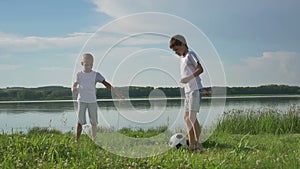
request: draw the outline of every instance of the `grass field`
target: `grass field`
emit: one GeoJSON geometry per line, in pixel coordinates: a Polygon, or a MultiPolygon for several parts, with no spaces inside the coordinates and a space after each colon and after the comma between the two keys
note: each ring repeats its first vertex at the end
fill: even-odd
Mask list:
{"type": "MultiPolygon", "coordinates": [[[[296,107],[292,107],[286,112],[279,114],[277,110],[267,109],[263,109],[259,112],[250,110],[236,110],[226,113],[214,132],[204,144],[207,151],[203,154],[193,153],[185,149],[175,150],[171,149],[159,155],[143,158],[131,158],[119,156],[109,152],[94,143],[87,135],[83,135],[79,143],[75,143],[75,138],[73,133],[67,133],[63,134],[58,131],[49,131],[42,129],[32,129],[29,133],[25,134],[20,133],[8,134],[4,133],[0,135],[0,168],[285,168],[290,169],[295,168],[300,168],[300,109],[296,107]]],[[[137,131],[132,131],[126,128],[118,132],[121,134],[136,138],[145,137],[145,138],[157,135],[164,131],[163,127],[156,130],[146,131],[141,130],[137,131]]]]}

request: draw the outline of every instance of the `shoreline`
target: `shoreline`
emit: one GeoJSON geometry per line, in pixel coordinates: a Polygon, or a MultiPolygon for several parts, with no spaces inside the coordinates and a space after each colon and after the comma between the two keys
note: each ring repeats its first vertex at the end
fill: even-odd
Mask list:
{"type": "MultiPolygon", "coordinates": [[[[283,95],[281,94],[277,95],[271,94],[273,95],[231,95],[223,97],[224,96],[215,96],[209,97],[211,96],[205,96],[201,98],[205,100],[212,99],[245,99],[264,98],[300,98],[300,95],[296,94],[297,95],[287,94],[283,95]]],[[[128,98],[121,100],[123,99],[97,99],[97,102],[104,102],[123,101],[152,101],[171,100],[182,100],[185,98],[181,97],[170,97],[168,98],[128,98]]],[[[62,100],[64,99],[60,100],[16,100],[4,101],[0,101],[0,104],[19,103],[58,103],[77,102],[77,100],[62,100]]]]}

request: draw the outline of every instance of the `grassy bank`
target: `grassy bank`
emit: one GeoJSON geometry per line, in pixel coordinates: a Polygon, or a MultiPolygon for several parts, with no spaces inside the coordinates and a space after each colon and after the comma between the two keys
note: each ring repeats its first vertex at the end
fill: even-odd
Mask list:
{"type": "Polygon", "coordinates": [[[268,107],[254,110],[252,109],[241,110],[237,109],[237,110],[234,109],[228,112],[225,112],[217,127],[217,132],[224,132],[236,134],[261,134],[265,133],[274,134],[285,134],[300,133],[300,106],[291,106],[285,111],[284,111],[268,107]]]}
{"type": "MultiPolygon", "coordinates": [[[[227,113],[210,138],[204,144],[207,150],[204,154],[193,153],[187,150],[170,150],[159,155],[145,158],[128,158],[119,156],[109,152],[94,143],[84,134],[79,143],[75,143],[74,134],[70,133],[63,134],[58,131],[48,131],[39,129],[35,129],[26,134],[17,133],[13,134],[0,134],[0,168],[289,168],[300,168],[300,145],[299,122],[299,108],[295,108],[279,116],[274,116],[278,113],[277,111],[263,110],[261,117],[254,112],[247,110],[242,113],[238,111],[227,113]]],[[[164,128],[160,128],[156,130],[144,131],[132,131],[128,129],[124,129],[118,132],[134,138],[149,137],[164,132],[164,128]]]]}

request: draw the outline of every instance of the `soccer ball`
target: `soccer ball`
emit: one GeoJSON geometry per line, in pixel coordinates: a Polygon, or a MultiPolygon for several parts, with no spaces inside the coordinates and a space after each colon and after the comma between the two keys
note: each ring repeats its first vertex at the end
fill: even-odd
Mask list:
{"type": "Polygon", "coordinates": [[[179,149],[180,147],[187,148],[189,144],[189,143],[186,137],[181,133],[177,133],[173,135],[172,135],[169,141],[169,145],[172,149],[173,148],[179,149]]]}

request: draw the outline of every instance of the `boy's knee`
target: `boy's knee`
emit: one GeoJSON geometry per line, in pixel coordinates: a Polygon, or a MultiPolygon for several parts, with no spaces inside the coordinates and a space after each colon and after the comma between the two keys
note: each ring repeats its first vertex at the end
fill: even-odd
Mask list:
{"type": "Polygon", "coordinates": [[[194,120],[189,116],[188,115],[185,119],[185,122],[191,124],[189,123],[193,123],[194,120]]]}
{"type": "Polygon", "coordinates": [[[184,116],[184,120],[187,121],[190,119],[189,114],[187,112],[184,116]]]}
{"type": "Polygon", "coordinates": [[[197,116],[195,114],[191,113],[190,114],[188,118],[189,121],[194,124],[197,120],[197,116]]]}

